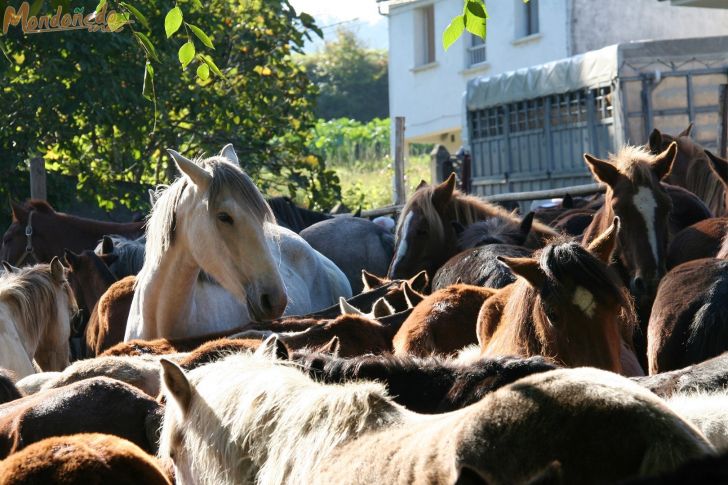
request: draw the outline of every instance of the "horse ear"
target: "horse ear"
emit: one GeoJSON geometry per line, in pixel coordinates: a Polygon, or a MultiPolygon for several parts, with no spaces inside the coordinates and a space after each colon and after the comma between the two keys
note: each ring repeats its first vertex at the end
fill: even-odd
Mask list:
{"type": "Polygon", "coordinates": [[[435,187],[432,194],[432,201],[434,206],[438,209],[442,209],[451,200],[455,187],[455,174],[451,173],[449,177],[443,182],[435,187]]]}
{"type": "Polygon", "coordinates": [[[184,415],[189,411],[192,395],[192,387],[183,370],[176,364],[164,358],[159,360],[162,370],[162,379],[168,403],[173,399],[178,405],[184,415]]]}
{"type": "Polygon", "coordinates": [[[694,122],[691,121],[688,126],[688,127],[678,134],[677,137],[690,137],[692,133],[692,131],[694,127],[694,122]]]}
{"type": "Polygon", "coordinates": [[[417,274],[409,279],[407,281],[412,289],[419,292],[424,292],[429,283],[429,277],[426,270],[422,270],[417,274]]]}
{"type": "Polygon", "coordinates": [[[656,127],[651,133],[648,140],[648,144],[650,152],[654,154],[658,154],[662,149],[662,134],[656,127]]]}
{"type": "Polygon", "coordinates": [[[403,291],[407,304],[409,308],[413,308],[419,304],[425,297],[424,295],[418,292],[411,287],[409,281],[405,281],[403,284],[403,291]]]}
{"type": "Polygon", "coordinates": [[[79,255],[78,255],[71,251],[67,249],[64,249],[64,259],[67,265],[72,268],[78,265],[79,261],[79,255]]]}
{"type": "Polygon", "coordinates": [[[113,253],[109,254],[103,254],[99,256],[99,257],[108,268],[110,266],[117,261],[119,256],[116,254],[113,253]]]}
{"type": "Polygon", "coordinates": [[[529,234],[532,228],[533,221],[535,216],[535,212],[531,211],[522,219],[519,229],[520,233],[523,238],[521,245],[525,241],[529,234]]]}
{"type": "Polygon", "coordinates": [[[723,182],[724,184],[728,185],[728,160],[722,158],[718,156],[707,150],[705,150],[710,162],[712,168],[723,182]]]}
{"type": "Polygon", "coordinates": [[[10,201],[13,222],[19,222],[23,223],[27,220],[28,210],[22,205],[13,201],[10,201]]]}
{"type": "Polygon", "coordinates": [[[561,204],[562,208],[566,209],[570,209],[574,207],[574,202],[573,197],[569,194],[567,193],[563,198],[561,204]]]}
{"type": "Polygon", "coordinates": [[[362,208],[363,207],[359,206],[356,212],[353,213],[353,217],[361,217],[362,212],[362,208]]]}
{"type": "Polygon", "coordinates": [[[380,297],[374,304],[372,310],[372,316],[376,319],[384,317],[391,315],[395,313],[394,309],[388,301],[384,297],[380,297]]]}
{"type": "Polygon", "coordinates": [[[239,166],[239,159],[231,142],[222,148],[220,155],[228,160],[233,163],[239,166]]]}
{"type": "Polygon", "coordinates": [[[50,264],[51,275],[57,283],[61,283],[65,281],[65,269],[62,264],[60,260],[57,256],[54,256],[50,264]]]}
{"type": "Polygon", "coordinates": [[[334,336],[329,342],[319,349],[319,352],[331,354],[332,356],[337,357],[339,356],[341,346],[339,336],[334,336]]]}
{"type": "Polygon", "coordinates": [[[150,203],[150,205],[153,207],[155,205],[157,198],[157,196],[155,190],[151,189],[148,189],[148,195],[150,203]]]}
{"type": "Polygon", "coordinates": [[[527,257],[517,258],[513,258],[501,256],[497,256],[498,260],[508,266],[513,273],[523,278],[532,286],[539,289],[543,284],[545,280],[545,275],[541,269],[537,260],[527,257]]]}
{"type": "Polygon", "coordinates": [[[606,264],[610,263],[618,238],[619,231],[621,226],[619,217],[615,217],[613,223],[609,228],[590,243],[587,248],[590,252],[606,264]]]}
{"type": "Polygon", "coordinates": [[[463,284],[463,278],[460,276],[458,276],[454,284],[457,285],[463,284]]]}
{"type": "Polygon", "coordinates": [[[415,190],[418,190],[424,187],[427,187],[428,185],[428,184],[425,180],[421,179],[420,183],[418,185],[415,190]]]}
{"type": "Polygon", "coordinates": [[[381,286],[387,282],[386,278],[382,278],[375,275],[363,269],[362,270],[362,280],[364,287],[364,291],[369,291],[373,289],[381,286]]]}
{"type": "Polygon", "coordinates": [[[454,220],[450,222],[455,232],[456,236],[458,236],[463,233],[466,229],[464,225],[457,221],[454,220]]]}
{"type": "Polygon", "coordinates": [[[658,154],[652,165],[652,170],[660,181],[669,174],[671,170],[677,154],[677,142],[672,142],[666,150],[658,154]]]}
{"type": "Polygon", "coordinates": [[[609,162],[604,160],[599,159],[585,152],[584,158],[594,177],[599,181],[611,186],[615,185],[619,177],[619,172],[617,168],[609,162]]]}
{"type": "Polygon", "coordinates": [[[18,269],[10,264],[10,263],[6,261],[2,261],[2,265],[6,272],[10,273],[14,273],[19,270],[18,269]]]}
{"type": "Polygon", "coordinates": [[[289,360],[290,356],[287,348],[279,338],[277,334],[273,334],[264,340],[255,352],[255,356],[261,356],[273,360],[289,360]]]}
{"type": "Polygon", "coordinates": [[[354,315],[363,315],[363,312],[352,305],[343,297],[340,297],[339,304],[341,315],[353,314],[354,315]]]}
{"type": "Polygon", "coordinates": [[[192,161],[186,158],[174,150],[168,149],[168,153],[173,160],[180,171],[189,178],[190,181],[199,188],[204,191],[208,189],[212,179],[212,176],[204,169],[192,161]]]}
{"type": "Polygon", "coordinates": [[[110,254],[114,252],[114,243],[110,236],[103,236],[102,240],[102,244],[101,248],[102,254],[110,254]]]}

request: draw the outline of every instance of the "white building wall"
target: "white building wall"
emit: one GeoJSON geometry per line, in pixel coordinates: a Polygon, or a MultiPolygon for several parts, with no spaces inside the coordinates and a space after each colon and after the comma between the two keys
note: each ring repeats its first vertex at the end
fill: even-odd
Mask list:
{"type": "Polygon", "coordinates": [[[463,0],[420,0],[392,6],[389,13],[389,78],[390,112],[394,128],[394,116],[404,116],[406,120],[405,139],[409,142],[443,143],[452,153],[461,145],[460,133],[462,122],[462,97],[468,80],[476,76],[491,75],[568,56],[568,20],[565,7],[567,0],[541,0],[539,18],[540,34],[523,39],[516,39],[515,13],[517,8],[523,8],[522,0],[500,0],[487,3],[490,18],[486,43],[487,62],[474,68],[467,68],[467,49],[470,45],[470,34],[465,34],[445,52],[441,40],[442,34],[452,18],[462,12],[463,0]],[[415,9],[433,4],[435,17],[435,63],[420,67],[415,66],[417,16],[415,9]]]}

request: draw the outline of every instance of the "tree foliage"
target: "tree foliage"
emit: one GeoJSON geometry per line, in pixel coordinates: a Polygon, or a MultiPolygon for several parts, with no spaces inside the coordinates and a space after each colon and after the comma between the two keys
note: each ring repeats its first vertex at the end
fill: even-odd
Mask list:
{"type": "Polygon", "coordinates": [[[377,118],[384,118],[388,116],[388,102],[387,56],[386,51],[367,49],[351,30],[341,28],[337,30],[336,39],[326,43],[321,51],[298,58],[320,90],[315,111],[317,117],[329,120],[339,118],[349,118],[364,122],[377,118]]]}
{"type": "MultiPolygon", "coordinates": [[[[115,180],[151,184],[169,182],[176,174],[167,159],[165,148],[175,147],[188,156],[216,153],[226,142],[234,143],[244,168],[265,190],[286,193],[319,208],[332,205],[339,194],[338,179],[308,148],[316,87],[291,55],[302,50],[304,40],[319,29],[306,13],[297,14],[286,0],[221,0],[184,2],[182,19],[169,16],[177,4],[167,1],[134,0],[133,5],[110,1],[107,8],[118,7],[133,24],[120,25],[122,31],[103,33],[82,30],[25,35],[16,27],[0,38],[7,60],[0,59],[0,173],[3,191],[22,197],[25,189],[11,184],[24,169],[26,160],[36,154],[45,157],[48,171],[76,176],[80,195],[95,198],[102,207],[111,207],[117,200],[132,207],[138,203],[136,194],[117,194],[115,180]]],[[[97,1],[82,1],[72,6],[91,12],[99,5],[97,1]]],[[[68,9],[70,2],[50,1],[50,7],[68,9]]]]}
{"type": "MultiPolygon", "coordinates": [[[[442,43],[445,51],[466,31],[483,39],[486,39],[488,15],[485,4],[485,0],[464,0],[464,4],[463,13],[453,18],[449,24],[443,32],[442,39],[442,43]]],[[[525,4],[530,0],[523,0],[525,4]]]]}

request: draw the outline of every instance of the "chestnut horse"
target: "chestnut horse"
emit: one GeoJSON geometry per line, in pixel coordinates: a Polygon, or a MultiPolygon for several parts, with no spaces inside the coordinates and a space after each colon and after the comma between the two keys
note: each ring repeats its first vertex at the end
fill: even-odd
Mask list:
{"type": "Polygon", "coordinates": [[[685,262],[699,259],[716,257],[721,247],[722,242],[728,231],[728,217],[716,217],[703,220],[681,230],[669,243],[666,260],[667,271],[685,262]]]}
{"type": "Polygon", "coordinates": [[[719,355],[728,349],[728,261],[722,259],[706,258],[684,263],[672,269],[665,277],[659,286],[648,328],[648,361],[650,374],[674,370],[702,362],[707,359],[719,355]]]}
{"type": "Polygon", "coordinates": [[[46,483],[82,484],[99,483],[111,484],[132,483],[141,483],[151,485],[171,485],[171,481],[155,458],[149,455],[132,442],[112,435],[91,433],[57,437],[51,437],[31,445],[0,463],[0,484],[5,485],[22,485],[46,483]]]}
{"type": "MultiPolygon", "coordinates": [[[[428,185],[423,182],[407,201],[399,217],[396,231],[395,254],[388,272],[390,278],[407,278],[425,269],[430,277],[451,257],[457,253],[457,237],[452,221],[467,226],[477,221],[493,218],[506,219],[518,227],[522,223],[511,213],[501,207],[489,203],[476,197],[463,194],[455,190],[455,174],[439,185],[428,185]]],[[[544,239],[556,235],[556,232],[538,221],[534,221],[525,245],[531,248],[542,246],[544,239]]]]}
{"type": "Polygon", "coordinates": [[[658,129],[654,129],[650,135],[648,145],[651,152],[656,155],[662,152],[673,143],[677,143],[677,154],[671,171],[664,179],[666,183],[683,187],[695,194],[704,202],[715,216],[726,215],[726,197],[728,193],[725,189],[724,182],[716,171],[712,170],[710,157],[705,149],[691,139],[692,122],[688,127],[676,136],[661,133],[658,129]]]}
{"type": "Polygon", "coordinates": [[[534,254],[533,258],[501,258],[519,277],[516,282],[499,290],[485,302],[478,317],[477,328],[478,341],[484,356],[511,355],[531,356],[542,355],[560,365],[571,366],[591,366],[629,375],[642,373],[630,349],[635,315],[628,292],[614,271],[607,266],[617,241],[619,229],[619,219],[615,218],[613,224],[586,248],[575,242],[554,242],[534,254]]]}
{"type": "Polygon", "coordinates": [[[144,222],[119,223],[98,221],[57,212],[45,201],[31,200],[23,204],[11,203],[12,213],[12,223],[5,233],[0,251],[0,261],[7,261],[16,266],[35,263],[49,263],[53,257],[63,258],[65,248],[76,252],[94,248],[103,235],[117,234],[132,238],[140,236],[143,231],[144,222]]]}
{"type": "Polygon", "coordinates": [[[394,355],[411,355],[423,357],[434,354],[445,355],[453,355],[462,348],[477,342],[476,325],[479,310],[485,301],[496,292],[492,289],[471,285],[457,284],[436,291],[427,297],[416,306],[393,338],[394,355]]]}

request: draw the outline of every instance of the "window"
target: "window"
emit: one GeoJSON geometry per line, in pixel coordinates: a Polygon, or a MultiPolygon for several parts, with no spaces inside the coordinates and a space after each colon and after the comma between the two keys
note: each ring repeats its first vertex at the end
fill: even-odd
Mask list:
{"type": "Polygon", "coordinates": [[[539,33],[539,0],[531,0],[526,3],[521,0],[514,0],[516,3],[516,13],[515,17],[516,31],[516,38],[520,38],[525,37],[539,33]]]}
{"type": "Polygon", "coordinates": [[[415,66],[421,66],[435,62],[435,38],[434,15],[434,9],[433,5],[429,5],[416,10],[415,21],[415,66]]]}
{"type": "Polygon", "coordinates": [[[467,51],[467,66],[470,67],[486,62],[487,58],[485,41],[481,37],[470,34],[470,42],[467,51]]]}

